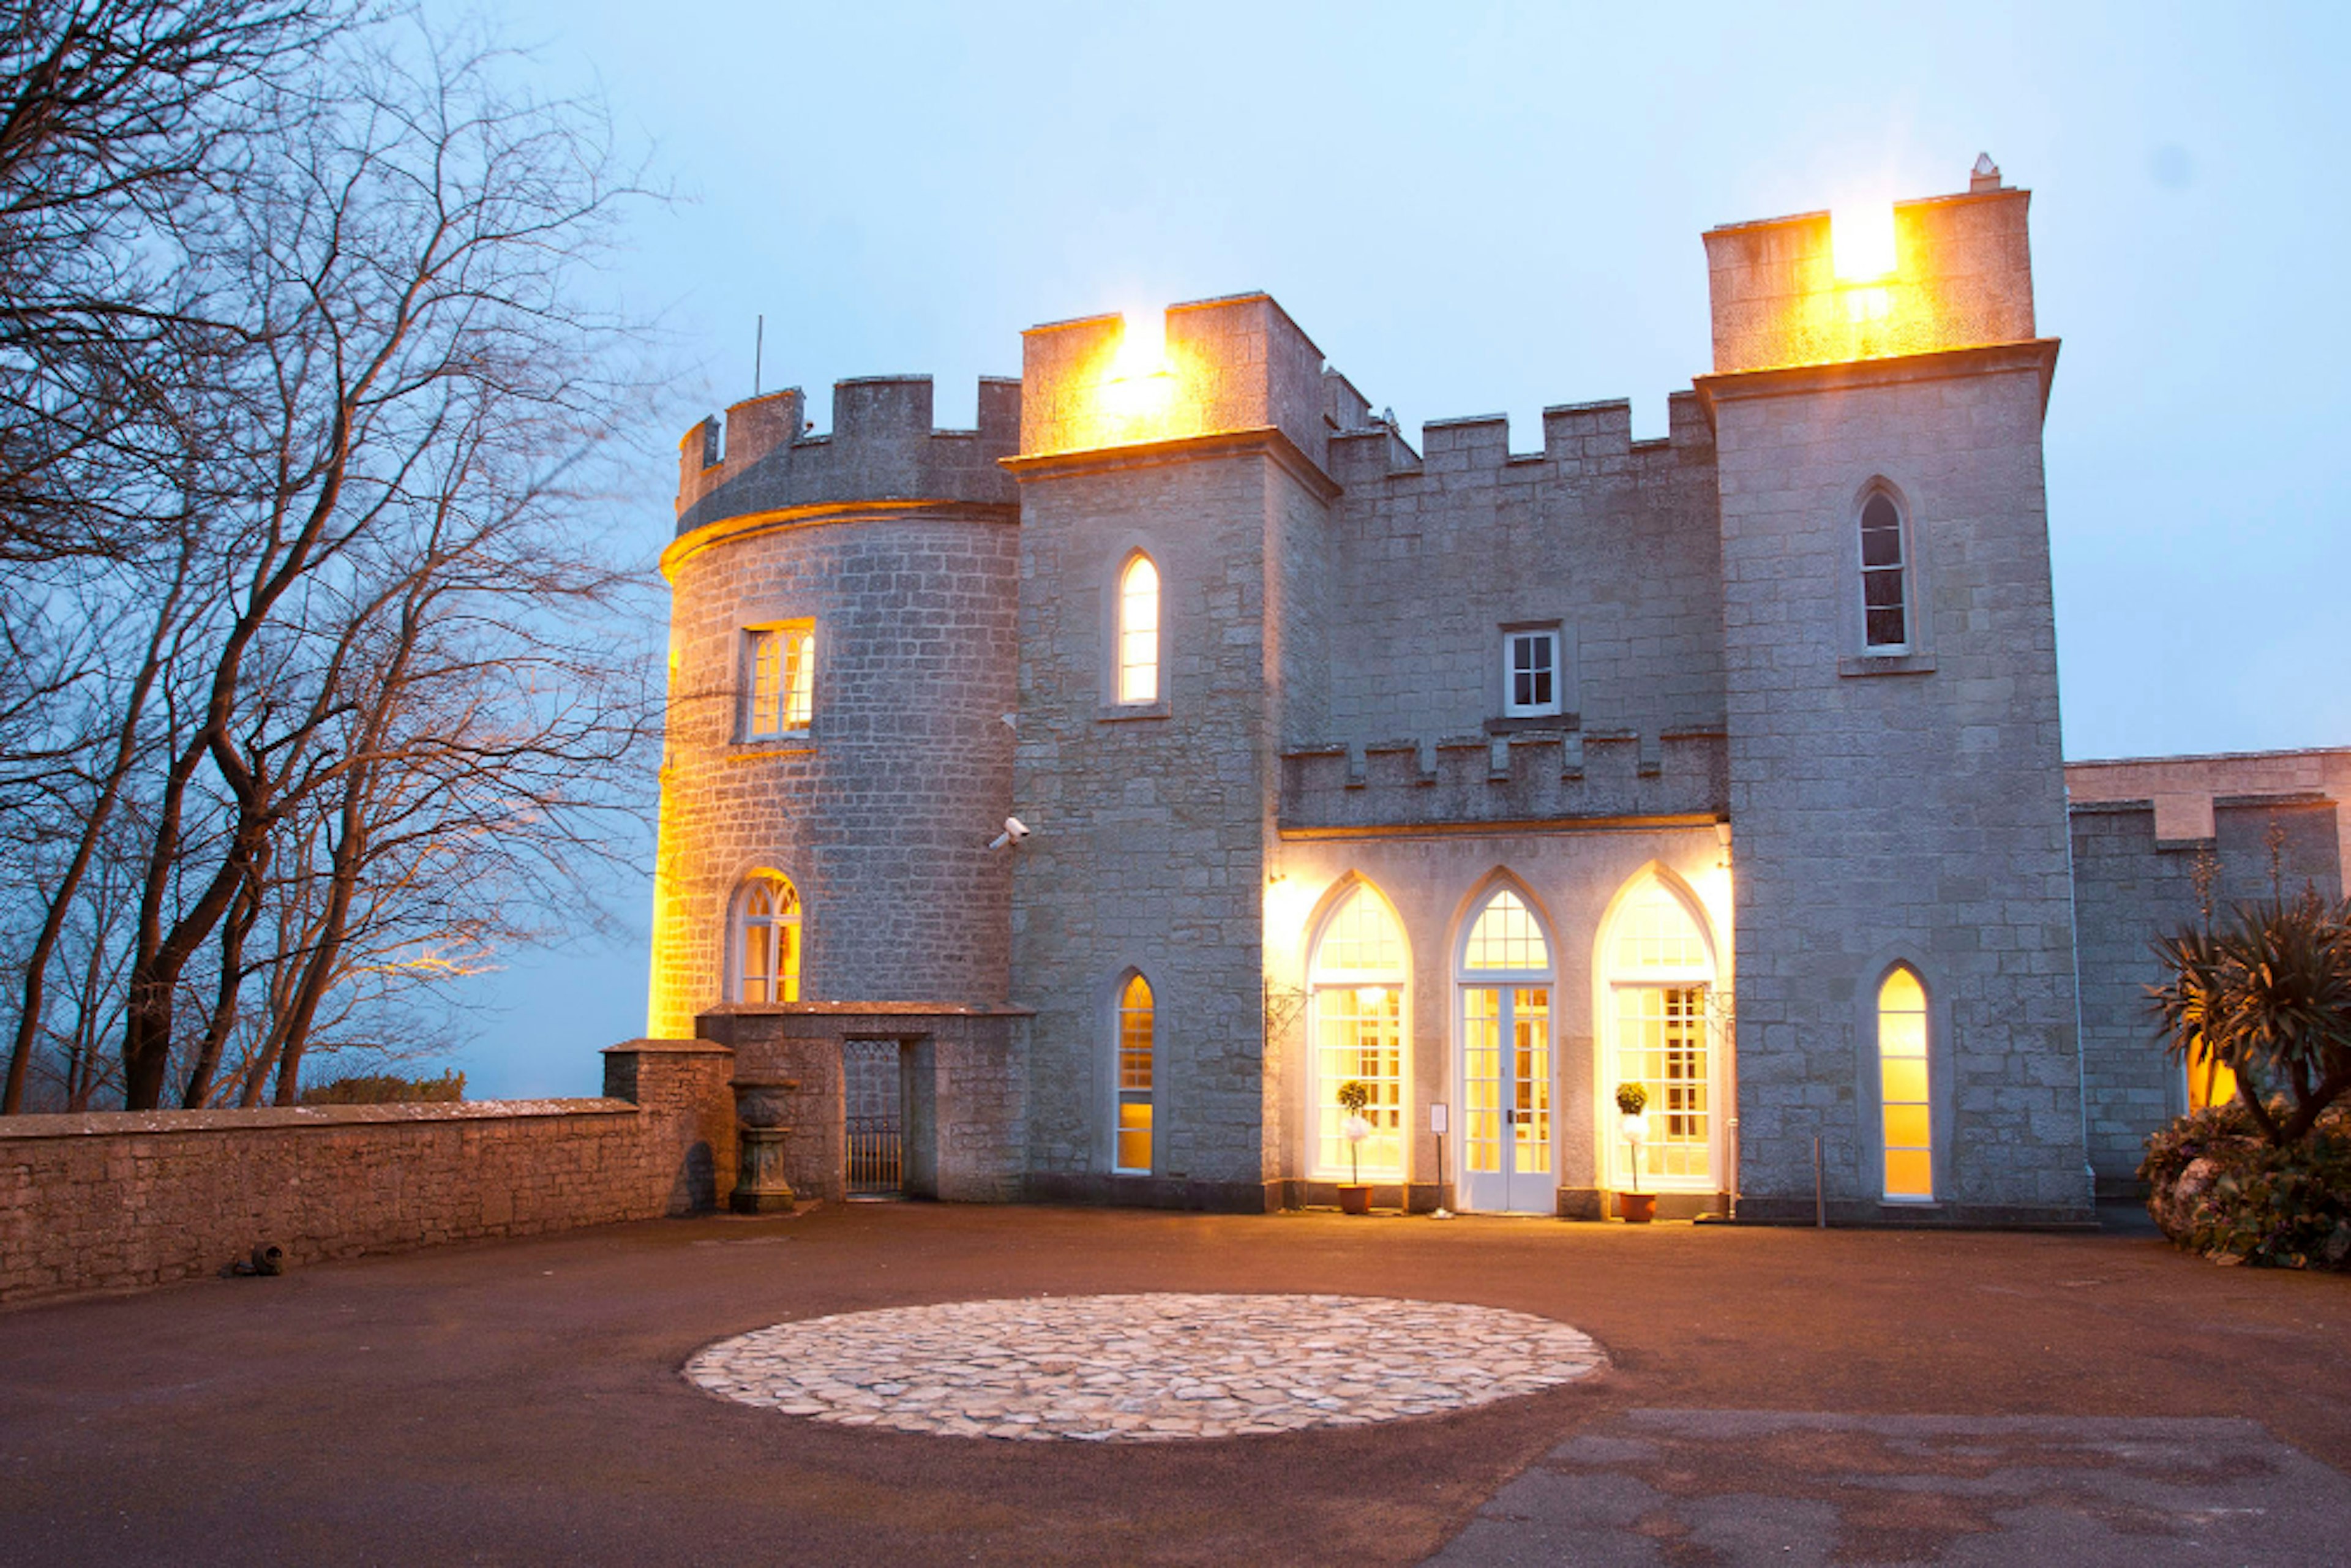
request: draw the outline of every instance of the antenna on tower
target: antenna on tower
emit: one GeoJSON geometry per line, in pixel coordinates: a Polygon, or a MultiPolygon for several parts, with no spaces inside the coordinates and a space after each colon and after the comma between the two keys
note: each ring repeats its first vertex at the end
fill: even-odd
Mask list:
{"type": "Polygon", "coordinates": [[[762,393],[764,332],[764,313],[758,315],[755,331],[755,378],[754,392],[755,398],[762,393]]]}

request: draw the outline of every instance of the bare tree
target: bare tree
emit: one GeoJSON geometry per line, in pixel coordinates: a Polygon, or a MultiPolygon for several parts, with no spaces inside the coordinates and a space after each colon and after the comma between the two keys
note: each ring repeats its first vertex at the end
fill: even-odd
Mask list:
{"type": "Polygon", "coordinates": [[[48,975],[95,853],[112,830],[176,619],[185,606],[193,543],[184,488],[196,383],[229,340],[207,309],[199,270],[184,267],[189,238],[235,190],[265,125],[261,110],[289,99],[259,91],[351,11],[345,0],[0,0],[0,807],[22,831],[10,860],[23,875],[0,880],[32,920],[16,977],[20,994],[0,1110],[20,1109],[48,975]],[[145,638],[125,634],[120,606],[150,606],[161,576],[164,607],[145,638]]]}
{"type": "MultiPolygon", "coordinates": [[[[121,1090],[130,1106],[298,1094],[302,1063],[320,1021],[457,972],[445,956],[521,938],[544,925],[547,898],[587,873],[616,836],[600,823],[639,805],[650,703],[631,639],[610,633],[639,611],[590,520],[652,401],[624,320],[584,304],[623,204],[643,193],[591,105],[513,92],[504,57],[402,26],[339,47],[308,78],[256,86],[252,113],[279,129],[186,239],[185,289],[207,313],[203,372],[177,384],[174,527],[82,571],[82,582],[136,579],[146,614],[111,632],[110,658],[57,747],[76,759],[53,812],[70,830],[16,859],[13,881],[44,887],[39,926],[25,939],[6,1110],[16,1110],[37,1042],[65,1040],[45,1018],[47,977],[105,947],[86,972],[107,979],[73,1023],[120,1012],[121,1090]],[[113,900],[107,921],[89,919],[100,888],[113,900]]],[[[56,623],[74,584],[40,601],[56,623]]]]}
{"type": "Polygon", "coordinates": [[[0,561],[53,559],[128,548],[147,524],[146,467],[169,439],[180,379],[214,335],[205,302],[179,266],[183,226],[200,225],[245,174],[267,110],[285,108],[285,90],[266,91],[352,11],[346,0],[0,0],[0,561]]]}

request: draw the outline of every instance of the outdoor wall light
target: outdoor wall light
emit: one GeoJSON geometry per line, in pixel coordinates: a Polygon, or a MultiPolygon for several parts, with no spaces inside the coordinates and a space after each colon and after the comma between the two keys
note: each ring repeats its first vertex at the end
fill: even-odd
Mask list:
{"type": "Polygon", "coordinates": [[[1884,278],[1896,270],[1897,262],[1893,210],[1891,202],[1870,202],[1837,206],[1831,212],[1831,246],[1834,274],[1839,282],[1867,282],[1884,278]]]}

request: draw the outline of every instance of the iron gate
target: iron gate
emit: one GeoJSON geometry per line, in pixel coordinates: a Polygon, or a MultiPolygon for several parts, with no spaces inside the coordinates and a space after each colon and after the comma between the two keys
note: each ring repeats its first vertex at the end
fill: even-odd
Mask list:
{"type": "Polygon", "coordinates": [[[903,1194],[900,1046],[895,1040],[849,1040],[843,1042],[844,1092],[848,1195],[852,1197],[894,1197],[903,1194]]]}

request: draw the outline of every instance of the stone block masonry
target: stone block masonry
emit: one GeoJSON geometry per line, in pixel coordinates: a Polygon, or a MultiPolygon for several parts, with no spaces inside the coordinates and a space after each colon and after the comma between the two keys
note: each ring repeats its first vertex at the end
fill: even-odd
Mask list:
{"type": "Polygon", "coordinates": [[[899,1052],[903,1187],[906,1196],[948,1201],[1006,1201],[1019,1197],[1029,1011],[1021,1008],[891,1002],[724,1004],[704,1014],[696,1024],[701,1036],[734,1048],[737,1082],[770,1087],[781,1093],[790,1123],[783,1153],[785,1176],[800,1197],[839,1202],[847,1197],[844,1050],[847,1040],[890,1041],[899,1052]]]}
{"type": "MultiPolygon", "coordinates": [[[[2079,782],[2071,813],[2076,942],[2081,971],[2080,1001],[2089,1147],[2101,1194],[2124,1197],[2137,1191],[2137,1173],[2147,1135],[2188,1107],[2182,1063],[2168,1052],[2147,993],[2165,974],[2153,945],[2158,936],[2196,925],[2201,918],[2196,879],[2199,861],[2210,856],[2211,914],[2223,923],[2237,905],[2314,888],[2325,898],[2340,896],[2339,812],[2335,800],[2310,793],[2204,798],[2205,837],[2168,841],[2165,833],[2164,796],[2098,800],[2099,773],[2117,773],[2126,764],[2068,769],[2079,782]],[[2272,842],[2276,843],[2276,882],[2273,883],[2272,842]]],[[[2222,784],[2284,781],[2241,777],[2257,769],[2236,769],[2222,784]]],[[[2140,765],[2158,783],[2167,782],[2160,765],[2140,765]]]]}
{"type": "MultiPolygon", "coordinates": [[[[1499,414],[1429,423],[1416,447],[1262,293],[1048,324],[1024,333],[1021,380],[983,382],[975,431],[934,430],[929,382],[908,376],[839,383],[831,435],[810,434],[798,392],[749,401],[686,434],[668,574],[674,594],[650,1032],[713,1034],[807,1095],[795,1185],[838,1188],[841,1040],[898,1041],[912,1192],[1245,1208],[1318,1199],[1338,1173],[1321,1131],[1352,1049],[1393,1078],[1414,1139],[1381,1176],[1416,1206],[1452,1192],[1464,1150],[1435,1148],[1435,1107],[1471,1105],[1464,938],[1489,888],[1511,884],[1547,941],[1548,1077],[1520,1175],[1553,1176],[1558,1213],[1598,1214],[1620,1175],[1611,1082],[1697,1071],[1688,1013],[1647,1026],[1705,986],[1705,1112],[1682,1107],[1677,1201],[1731,1203],[1742,1218],[1811,1220],[1817,1140],[1830,1216],[1840,1222],[2074,1225],[2090,1218],[2089,1161],[2111,1183],[2178,1082],[2137,1037],[2144,924],[2185,874],[2173,862],[2244,793],[2339,800],[2351,753],[2097,764],[2096,801],[2153,804],[2067,821],[2042,434],[2059,349],[2034,317],[2026,195],[1980,169],[1964,191],[1883,211],[1890,252],[1840,268],[1837,222],[1817,212],[1706,234],[1714,364],[1669,404],[1665,437],[1636,442],[1622,400],[1548,407],[1522,451],[1499,414]],[[1372,989],[1315,958],[1358,878],[1391,904],[1412,969],[1391,1025],[1373,1028],[1319,999],[1372,989]],[[752,873],[788,876],[799,895],[798,989],[746,977],[752,873]],[[1924,1101],[1885,1092],[1880,988],[1898,966],[1926,994],[1924,1101]],[[814,697],[789,731],[746,698],[754,632],[807,635],[814,697]],[[1654,887],[1691,918],[1704,956],[1632,935],[1654,887]],[[1122,1060],[1120,998],[1131,976],[1150,987],[1151,1071],[1122,1060]],[[1148,1077],[1149,1158],[1132,1130],[1148,1077]]],[[[2312,865],[2325,833],[2351,860],[2350,818],[2310,812],[2287,858],[2312,865]]],[[[1539,1186],[1454,1195],[1549,1212],[1539,1186]]]]}
{"type": "Polygon", "coordinates": [[[754,872],[784,875],[801,901],[800,998],[1001,1002],[1007,994],[1009,863],[985,847],[1011,809],[1018,541],[1014,483],[996,464],[1011,451],[1020,415],[1018,382],[982,382],[977,432],[934,431],[928,379],[890,378],[839,382],[830,437],[801,436],[801,396],[782,392],[730,410],[721,462],[715,423],[688,437],[676,538],[663,559],[674,587],[670,685],[655,901],[652,1032],[688,1034],[699,1009],[740,989],[724,941],[735,904],[754,872]],[[754,735],[748,707],[750,630],[804,625],[813,637],[812,710],[803,729],[754,735]]]}
{"type": "Polygon", "coordinates": [[[733,1176],[732,1052],[698,1041],[637,1041],[607,1054],[607,1082],[637,1097],[484,1103],[23,1116],[0,1125],[0,1306],[74,1294],[130,1291],[212,1273],[265,1244],[282,1248],[290,1267],[463,1240],[520,1237],[705,1208],[733,1176]]]}

